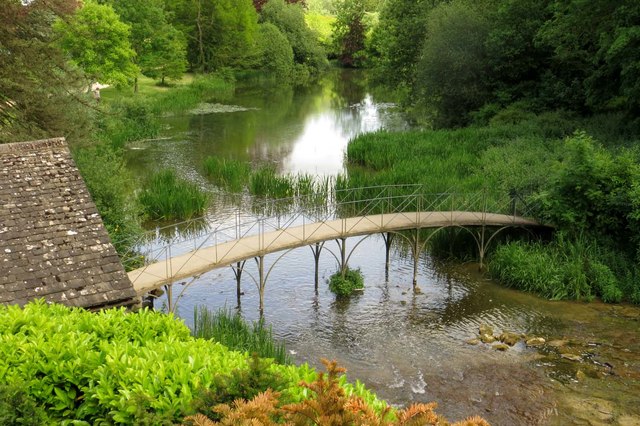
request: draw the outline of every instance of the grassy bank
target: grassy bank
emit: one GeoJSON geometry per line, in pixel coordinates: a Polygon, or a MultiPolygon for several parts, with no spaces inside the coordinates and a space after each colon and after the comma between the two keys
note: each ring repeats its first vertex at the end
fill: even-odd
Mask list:
{"type": "MultiPolygon", "coordinates": [[[[587,299],[598,297],[610,302],[625,300],[640,303],[639,269],[636,265],[640,255],[640,171],[638,151],[625,148],[635,145],[638,139],[631,133],[626,132],[622,117],[607,117],[620,123],[616,129],[602,118],[579,119],[561,112],[519,115],[512,111],[496,116],[491,124],[452,130],[418,131],[398,133],[380,132],[361,136],[350,142],[347,149],[348,175],[337,180],[341,187],[354,188],[375,185],[423,184],[428,192],[483,192],[498,197],[516,193],[530,208],[529,212],[545,223],[554,225],[563,237],[550,243],[505,242],[518,239],[517,235],[495,241],[493,248],[497,247],[491,263],[492,273],[504,284],[552,298],[587,299]],[[587,129],[601,139],[597,140],[580,130],[587,129]]],[[[469,250],[464,249],[458,254],[465,259],[469,250]]],[[[436,239],[441,249],[447,244],[436,239]]]]}
{"type": "Polygon", "coordinates": [[[228,99],[233,93],[235,89],[235,81],[233,75],[225,74],[213,74],[209,75],[187,75],[171,86],[158,86],[153,80],[141,77],[138,84],[138,92],[134,92],[132,88],[117,89],[109,88],[102,90],[101,109],[103,113],[98,115],[99,138],[116,147],[120,147],[130,141],[157,137],[161,130],[160,119],[163,115],[172,114],[185,114],[203,101],[218,101],[228,99]]]}

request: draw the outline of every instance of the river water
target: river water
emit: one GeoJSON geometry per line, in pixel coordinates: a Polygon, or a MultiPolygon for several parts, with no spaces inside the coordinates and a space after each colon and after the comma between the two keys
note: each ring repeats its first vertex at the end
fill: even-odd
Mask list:
{"type": "MultiPolygon", "coordinates": [[[[348,249],[355,249],[349,261],[351,267],[360,267],[365,277],[365,291],[347,300],[336,300],[326,284],[326,278],[336,270],[337,245],[328,242],[320,260],[320,287],[314,290],[313,257],[309,248],[296,249],[281,258],[279,253],[266,256],[266,267],[270,272],[266,286],[265,319],[279,338],[284,339],[296,362],[306,362],[318,366],[320,358],[337,359],[347,369],[350,380],[358,379],[392,404],[438,401],[440,413],[455,421],[477,413],[496,425],[598,425],[603,424],[640,425],[640,309],[634,306],[553,302],[500,287],[478,272],[475,264],[454,264],[437,261],[426,253],[421,257],[418,278],[420,292],[412,291],[412,260],[400,246],[393,249],[390,270],[385,272],[383,238],[374,236],[361,241],[356,238],[348,240],[348,249]],[[490,325],[497,335],[504,330],[544,338],[547,343],[534,349],[520,342],[503,353],[489,344],[469,344],[477,336],[479,325],[490,325]]],[[[215,192],[200,172],[202,160],[209,155],[276,164],[280,171],[332,175],[342,172],[344,151],[350,137],[378,129],[402,130],[408,127],[401,114],[393,105],[373,95],[361,73],[333,72],[311,87],[299,89],[241,85],[233,98],[212,107],[213,113],[167,117],[163,139],[134,143],[126,153],[131,171],[142,177],[161,167],[174,167],[182,175],[215,192]]],[[[258,319],[258,292],[253,280],[257,273],[256,263],[248,260],[243,281],[244,294],[238,307],[234,274],[230,268],[212,271],[193,281],[188,288],[174,285],[174,295],[185,289],[176,312],[190,324],[194,305],[238,309],[247,320],[258,319]]],[[[208,216],[214,218],[239,207],[218,202],[208,216]]]]}

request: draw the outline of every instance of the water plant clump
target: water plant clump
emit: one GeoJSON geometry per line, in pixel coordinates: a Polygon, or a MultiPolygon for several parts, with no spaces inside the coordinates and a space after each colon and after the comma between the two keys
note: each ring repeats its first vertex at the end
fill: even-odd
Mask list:
{"type": "Polygon", "coordinates": [[[242,192],[245,186],[246,182],[248,182],[251,171],[249,164],[241,161],[210,156],[204,160],[203,166],[205,175],[211,179],[216,185],[226,190],[233,192],[242,192]]]}
{"type": "Polygon", "coordinates": [[[145,212],[151,219],[160,220],[188,219],[203,214],[207,207],[209,202],[209,195],[193,183],[177,177],[175,171],[168,169],[153,175],[145,185],[139,197],[140,202],[143,207],[145,212]]]}
{"type": "Polygon", "coordinates": [[[339,297],[346,297],[351,295],[355,292],[364,288],[364,280],[363,275],[360,269],[352,269],[347,266],[344,270],[338,271],[332,275],[329,280],[329,289],[339,297]]]}
{"type": "Polygon", "coordinates": [[[279,176],[274,166],[270,165],[262,165],[252,172],[249,181],[249,192],[253,195],[269,198],[276,199],[288,198],[294,196],[295,185],[293,176],[279,176]]]}
{"type": "Polygon", "coordinates": [[[291,360],[286,350],[284,342],[275,341],[271,327],[266,326],[263,319],[248,324],[238,313],[233,313],[223,308],[215,312],[204,306],[194,307],[194,322],[192,334],[196,337],[213,340],[222,344],[231,349],[243,352],[254,353],[263,358],[271,358],[281,364],[290,364],[291,360]]]}
{"type": "Polygon", "coordinates": [[[567,299],[582,300],[591,300],[596,296],[606,302],[616,303],[626,299],[636,303],[640,301],[640,294],[635,287],[632,277],[638,276],[638,268],[619,270],[611,263],[612,256],[608,251],[598,247],[594,241],[586,238],[570,239],[560,232],[551,243],[515,241],[498,247],[491,257],[490,273],[504,285],[526,291],[532,292],[553,300],[567,299]]]}

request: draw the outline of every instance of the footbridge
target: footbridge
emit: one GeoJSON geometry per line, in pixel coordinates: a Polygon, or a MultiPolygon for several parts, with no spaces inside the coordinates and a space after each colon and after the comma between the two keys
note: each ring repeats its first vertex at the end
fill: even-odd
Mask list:
{"type": "Polygon", "coordinates": [[[218,214],[215,218],[203,218],[156,230],[141,240],[136,249],[136,256],[144,255],[145,265],[128,273],[136,291],[142,295],[164,287],[170,293],[172,283],[197,276],[214,269],[229,266],[234,268],[240,296],[240,281],[246,260],[255,258],[258,268],[258,277],[255,281],[259,292],[261,313],[267,278],[275,263],[292,249],[309,246],[315,259],[316,289],[318,284],[318,262],[326,241],[336,240],[339,247],[339,253],[332,253],[340,269],[346,268],[351,254],[359,242],[347,253],[347,238],[382,234],[385,240],[387,269],[389,264],[389,252],[393,238],[400,235],[410,245],[414,266],[413,283],[415,287],[419,257],[431,237],[439,230],[454,227],[469,231],[477,245],[479,262],[482,267],[486,251],[495,236],[505,229],[517,227],[531,229],[544,226],[530,217],[529,207],[515,194],[477,193],[473,194],[449,193],[427,193],[418,185],[392,186],[361,188],[315,194],[310,196],[260,202],[243,200],[240,208],[218,214]],[[264,256],[281,251],[281,255],[266,272],[264,256]]]}

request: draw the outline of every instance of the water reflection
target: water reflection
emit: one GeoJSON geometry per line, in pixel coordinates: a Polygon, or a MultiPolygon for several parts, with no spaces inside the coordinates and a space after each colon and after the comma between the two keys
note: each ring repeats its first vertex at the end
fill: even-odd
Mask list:
{"type": "Polygon", "coordinates": [[[135,173],[142,177],[161,167],[173,167],[186,176],[207,185],[199,174],[202,160],[208,156],[216,156],[254,162],[271,162],[276,164],[282,172],[308,173],[316,175],[334,175],[342,171],[344,150],[349,140],[358,134],[384,128],[398,129],[407,126],[400,113],[391,105],[376,99],[366,91],[366,84],[361,73],[335,71],[315,84],[305,88],[254,86],[240,86],[229,104],[248,108],[243,111],[194,115],[179,115],[165,118],[165,139],[132,144],[127,153],[128,167],[135,173]]]}

